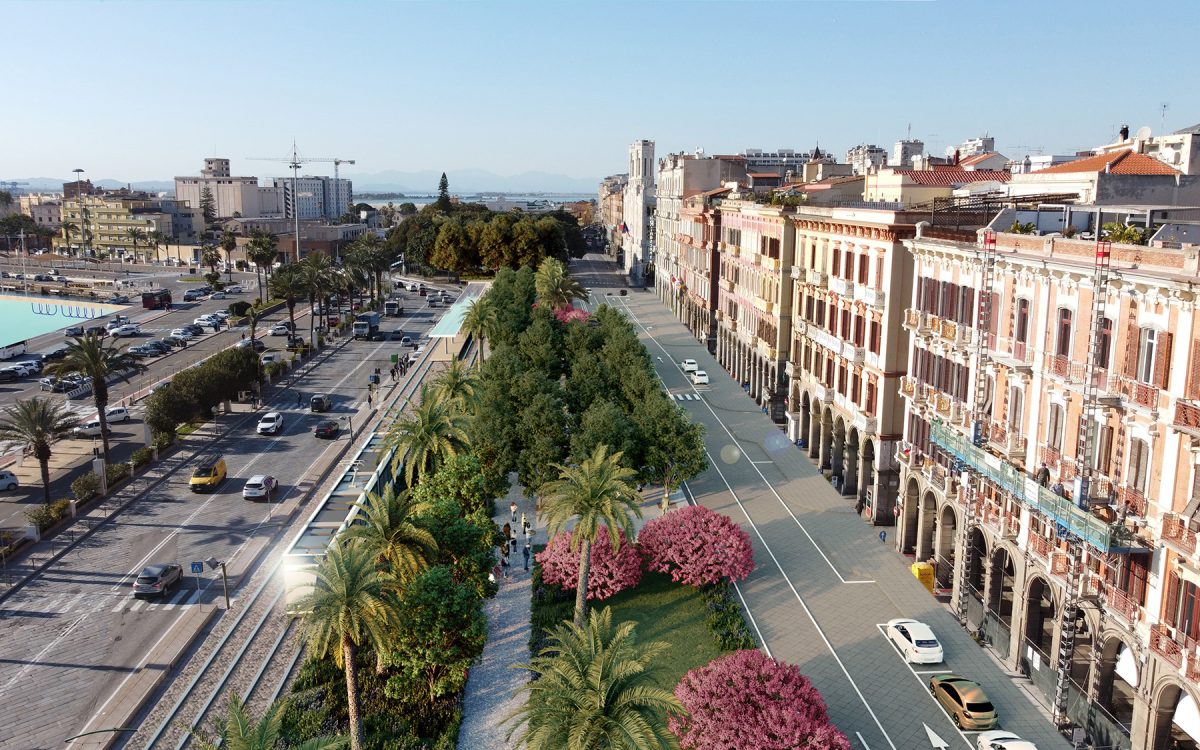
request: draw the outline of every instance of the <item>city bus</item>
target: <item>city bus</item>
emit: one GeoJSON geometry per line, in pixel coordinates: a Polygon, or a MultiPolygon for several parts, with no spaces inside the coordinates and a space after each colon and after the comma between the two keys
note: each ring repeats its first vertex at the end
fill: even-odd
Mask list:
{"type": "Polygon", "coordinates": [[[172,303],[172,298],[170,292],[164,289],[150,290],[142,293],[142,303],[144,309],[151,310],[161,309],[164,308],[172,303]]]}

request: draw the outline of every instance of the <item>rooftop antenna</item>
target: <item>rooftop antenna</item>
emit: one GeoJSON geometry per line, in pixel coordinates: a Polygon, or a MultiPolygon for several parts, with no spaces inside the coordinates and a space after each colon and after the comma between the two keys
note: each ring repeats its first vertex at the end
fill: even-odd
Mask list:
{"type": "Polygon", "coordinates": [[[1166,134],[1165,122],[1165,118],[1167,111],[1169,108],[1169,103],[1167,102],[1160,103],[1162,133],[1166,134]]]}
{"type": "Polygon", "coordinates": [[[912,129],[911,122],[907,124],[907,131],[906,140],[910,140],[911,142],[911,127],[912,129]]]}

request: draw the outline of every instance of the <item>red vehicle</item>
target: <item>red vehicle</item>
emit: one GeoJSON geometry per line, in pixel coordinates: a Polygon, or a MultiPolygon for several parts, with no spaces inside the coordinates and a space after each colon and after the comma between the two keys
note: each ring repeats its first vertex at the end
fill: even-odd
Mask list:
{"type": "Polygon", "coordinates": [[[142,293],[142,304],[145,309],[150,310],[164,309],[172,303],[171,293],[168,290],[162,289],[147,291],[142,293]]]}

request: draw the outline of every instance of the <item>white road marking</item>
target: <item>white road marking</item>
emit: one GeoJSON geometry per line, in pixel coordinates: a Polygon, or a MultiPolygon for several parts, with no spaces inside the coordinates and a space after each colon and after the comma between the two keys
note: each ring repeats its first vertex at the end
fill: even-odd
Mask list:
{"type": "Polygon", "coordinates": [[[893,750],[898,750],[855,681],[842,661],[802,596],[801,596],[783,567],[776,557],[718,465],[706,450],[710,463],[725,484],[732,497],[739,506],[767,553],[775,564],[781,575],[797,600],[814,628],[871,717],[879,730],[893,750]]]}
{"type": "MultiPolygon", "coordinates": [[[[845,579],[790,508],[758,468],[755,462],[751,461],[750,465],[759,476],[765,486],[773,495],[816,549],[842,584],[850,582],[845,579]]],[[[633,311],[628,308],[628,303],[623,303],[627,313],[647,333],[650,338],[665,354],[669,354],[655,336],[649,333],[650,329],[641,322],[633,311]]],[[[705,405],[713,417],[735,444],[739,441],[709,403],[705,401],[705,405]]],[[[856,580],[855,583],[876,583],[872,580],[856,580]]],[[[678,371],[683,372],[677,363],[671,361],[678,371]]]]}
{"type": "Polygon", "coordinates": [[[855,733],[859,741],[862,745],[865,750],[870,750],[869,746],[863,737],[860,733],[856,731],[855,733]]]}

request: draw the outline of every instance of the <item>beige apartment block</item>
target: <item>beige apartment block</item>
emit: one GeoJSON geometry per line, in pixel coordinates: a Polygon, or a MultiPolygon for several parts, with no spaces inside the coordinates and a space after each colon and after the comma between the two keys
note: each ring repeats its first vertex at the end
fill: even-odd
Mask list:
{"type": "Polygon", "coordinates": [[[787,389],[785,366],[791,335],[791,294],[785,283],[785,269],[792,267],[794,234],[789,218],[792,210],[780,206],[762,205],[731,192],[720,204],[720,233],[718,237],[720,260],[716,315],[716,358],[746,388],[749,395],[778,423],[785,420],[787,389]]]}
{"type": "Polygon", "coordinates": [[[123,192],[81,196],[64,199],[62,206],[62,222],[70,228],[54,239],[55,248],[69,253],[82,252],[122,256],[135,253],[140,256],[153,259],[159,251],[149,235],[156,232],[171,239],[171,244],[190,243],[195,239],[197,227],[203,226],[197,211],[180,201],[150,197],[146,194],[123,192]],[[131,230],[140,230],[145,237],[136,241],[130,235],[131,230]]]}
{"type": "Polygon", "coordinates": [[[715,354],[717,347],[717,309],[721,258],[718,246],[721,233],[721,213],[719,209],[722,196],[732,193],[732,188],[718,188],[691,196],[683,200],[679,218],[677,276],[670,279],[670,305],[696,338],[704,342],[710,352],[715,354]]]}
{"type": "Polygon", "coordinates": [[[787,272],[792,315],[792,336],[788,343],[788,433],[867,520],[876,525],[892,525],[899,482],[893,449],[901,438],[903,406],[896,391],[906,366],[908,334],[900,325],[911,282],[911,260],[901,243],[914,235],[916,223],[930,213],[912,214],[886,209],[803,207],[788,218],[795,235],[795,258],[787,272]]]}
{"type": "Polygon", "coordinates": [[[937,582],[957,602],[966,597],[969,627],[980,630],[1007,667],[1025,672],[1049,700],[1053,698],[1060,659],[1069,659],[1069,714],[1099,745],[1147,750],[1195,746],[1200,734],[1200,573],[1196,516],[1200,508],[1200,319],[1196,307],[1200,267],[1198,247],[1111,246],[1111,273],[1104,288],[1095,288],[1096,241],[998,233],[992,286],[983,290],[984,235],[970,239],[920,232],[902,242],[912,255],[912,287],[904,299],[904,334],[912,339],[906,377],[887,389],[901,395],[906,412],[903,441],[896,452],[902,488],[898,550],[935,565],[937,582]],[[1074,551],[1081,556],[1076,592],[1081,598],[1074,647],[1059,655],[1074,551]],[[963,484],[978,473],[961,470],[985,465],[989,477],[977,495],[963,484]],[[992,323],[980,331],[980,294],[991,298],[992,323]],[[1079,438],[1087,417],[1093,421],[1095,440],[1089,453],[1079,438]],[[1090,351],[1096,398],[1084,405],[1090,351]],[[1093,482],[1085,497],[1077,480],[1086,465],[1093,482]],[[1099,293],[1099,326],[1093,326],[1093,303],[1099,293]],[[982,375],[982,401],[976,401],[976,375],[982,375]]]}

